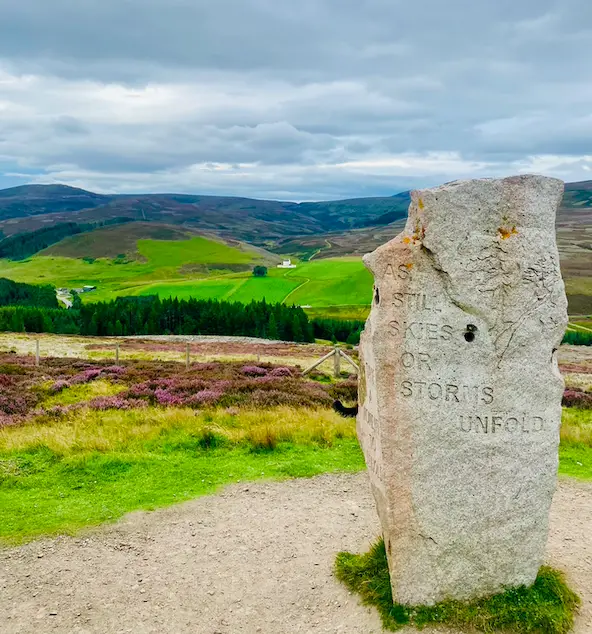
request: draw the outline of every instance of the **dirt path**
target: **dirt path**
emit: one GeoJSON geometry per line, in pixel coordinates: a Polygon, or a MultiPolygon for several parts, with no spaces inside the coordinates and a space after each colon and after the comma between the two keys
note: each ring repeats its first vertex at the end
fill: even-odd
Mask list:
{"type": "MultiPolygon", "coordinates": [[[[155,512],[130,514],[116,525],[95,530],[83,537],[46,540],[21,547],[0,550],[0,630],[4,634],[84,633],[224,634],[245,633],[288,634],[301,633],[376,634],[382,630],[376,613],[359,605],[357,600],[333,579],[331,572],[335,553],[340,550],[362,551],[378,533],[377,521],[365,474],[321,476],[315,479],[235,485],[216,495],[155,512]]],[[[548,555],[552,564],[565,570],[585,601],[575,634],[592,633],[592,485],[563,480],[554,499],[548,555]]],[[[423,634],[434,634],[451,630],[425,629],[423,634]]]]}

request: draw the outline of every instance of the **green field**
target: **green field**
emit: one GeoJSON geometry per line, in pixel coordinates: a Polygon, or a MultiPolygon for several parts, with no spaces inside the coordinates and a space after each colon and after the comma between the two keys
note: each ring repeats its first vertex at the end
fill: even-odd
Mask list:
{"type": "MultiPolygon", "coordinates": [[[[124,295],[145,295],[156,294],[163,298],[169,297],[225,300],[247,303],[252,300],[265,300],[306,306],[310,316],[343,319],[366,319],[371,302],[372,276],[358,256],[345,256],[302,262],[295,261],[296,269],[277,269],[282,256],[239,242],[225,243],[220,240],[193,235],[183,228],[136,222],[72,236],[24,261],[0,260],[0,275],[19,282],[52,284],[57,287],[78,288],[87,285],[97,285],[97,290],[84,296],[84,302],[107,300],[124,295]],[[257,264],[268,266],[268,275],[264,278],[253,278],[251,270],[257,264]],[[97,253],[109,253],[112,257],[92,259],[97,253]]],[[[571,314],[587,315],[591,277],[580,277],[566,279],[571,314]]]]}
{"type": "Polygon", "coordinates": [[[194,237],[188,240],[178,241],[138,240],[137,249],[140,255],[147,259],[151,266],[159,270],[174,267],[179,267],[190,264],[248,264],[260,259],[251,252],[244,251],[219,242],[200,237],[194,237]]]}
{"type": "MultiPolygon", "coordinates": [[[[275,265],[279,257],[255,250],[245,245],[233,246],[201,237],[193,237],[183,240],[165,240],[141,239],[136,242],[136,252],[127,254],[125,258],[86,260],[58,255],[60,249],[53,247],[50,253],[41,253],[25,261],[0,260],[0,276],[21,282],[36,283],[51,283],[57,287],[76,288],[86,285],[97,285],[97,290],[84,296],[84,301],[108,300],[121,295],[143,295],[156,294],[162,297],[175,296],[179,298],[218,299],[242,302],[265,299],[271,302],[285,302],[314,307],[322,312],[332,309],[344,315],[350,310],[357,312],[370,304],[371,298],[372,278],[358,257],[333,258],[298,264],[296,269],[278,269],[275,265]],[[254,278],[250,269],[257,264],[268,265],[268,275],[264,278],[254,278]]],[[[110,227],[110,236],[115,231],[110,227]]]]}
{"type": "Polygon", "coordinates": [[[289,298],[291,302],[302,305],[309,305],[313,307],[347,306],[354,305],[370,305],[372,295],[372,275],[365,267],[359,257],[344,257],[340,258],[326,259],[306,263],[291,271],[285,276],[290,279],[302,279],[302,284],[289,298]]]}
{"type": "Polygon", "coordinates": [[[244,278],[222,277],[223,278],[185,280],[178,282],[159,282],[152,284],[146,284],[135,287],[128,290],[127,294],[132,295],[158,295],[162,298],[175,297],[182,299],[196,298],[199,299],[225,299],[236,290],[238,285],[242,282],[244,282],[244,278]]]}

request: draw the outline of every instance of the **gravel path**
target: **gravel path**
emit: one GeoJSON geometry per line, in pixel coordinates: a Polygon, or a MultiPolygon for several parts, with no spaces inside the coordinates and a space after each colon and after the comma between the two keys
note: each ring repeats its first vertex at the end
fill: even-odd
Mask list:
{"type": "MultiPolygon", "coordinates": [[[[335,553],[340,550],[364,551],[378,533],[377,519],[365,474],[320,476],[312,479],[233,485],[220,494],[154,512],[130,514],[113,526],[96,529],[78,538],[60,537],[0,551],[0,630],[3,634],[84,633],[224,634],[245,633],[287,634],[302,633],[377,634],[382,630],[376,613],[362,606],[331,575],[335,553]]],[[[552,564],[565,570],[585,603],[577,621],[576,634],[592,634],[592,485],[562,480],[554,500],[548,553],[552,564]]],[[[443,629],[424,629],[424,634],[451,632],[443,629]]]]}

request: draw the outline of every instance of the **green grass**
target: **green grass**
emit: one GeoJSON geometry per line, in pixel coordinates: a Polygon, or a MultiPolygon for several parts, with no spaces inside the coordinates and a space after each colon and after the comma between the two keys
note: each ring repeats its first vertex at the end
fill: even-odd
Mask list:
{"type": "Polygon", "coordinates": [[[129,294],[138,295],[150,295],[157,294],[162,298],[175,297],[182,299],[196,298],[199,299],[226,299],[244,282],[244,278],[226,277],[222,278],[208,279],[176,282],[159,283],[144,285],[132,289],[129,294]]]}
{"type": "MultiPolygon", "coordinates": [[[[243,409],[231,414],[224,409],[198,412],[189,409],[152,407],[148,409],[93,411],[82,408],[60,418],[42,417],[35,422],[0,430],[0,541],[15,543],[57,533],[74,533],[84,527],[114,520],[133,510],[152,509],[213,492],[222,485],[243,480],[266,478],[306,477],[328,472],[364,470],[364,461],[356,440],[354,420],[341,418],[331,410],[279,407],[264,409],[243,409]]],[[[560,474],[592,480],[592,443],[588,432],[592,424],[592,410],[565,410],[560,451],[560,474]]],[[[122,387],[99,380],[92,383],[71,387],[56,395],[45,397],[44,406],[76,404],[96,396],[114,393],[122,387]]]]}
{"type": "Polygon", "coordinates": [[[561,432],[560,459],[559,474],[586,480],[592,480],[592,409],[563,408],[561,432]]]}
{"type": "Polygon", "coordinates": [[[282,408],[259,411],[242,410],[237,416],[223,410],[197,413],[192,410],[151,408],[146,410],[93,412],[82,410],[58,420],[44,419],[35,424],[0,430],[0,542],[19,543],[44,535],[74,533],[84,527],[115,520],[127,512],[139,509],[152,509],[214,492],[220,486],[234,482],[267,478],[308,477],[322,473],[338,471],[357,471],[363,468],[363,459],[355,438],[354,423],[339,418],[332,411],[282,408]]]}
{"type": "Polygon", "coordinates": [[[133,294],[150,294],[155,293],[165,297],[173,295],[182,298],[192,297],[224,299],[246,303],[254,299],[259,300],[264,298],[268,301],[292,303],[316,307],[322,312],[323,308],[345,304],[351,304],[351,311],[360,312],[371,301],[372,278],[359,258],[338,258],[309,262],[288,271],[271,267],[266,278],[254,278],[249,273],[220,275],[213,279],[162,282],[140,286],[132,290],[133,294]]]}
{"type": "Polygon", "coordinates": [[[320,318],[342,320],[351,320],[366,321],[370,311],[370,306],[360,305],[345,305],[343,306],[334,306],[318,308],[308,308],[304,310],[310,318],[320,318]]]}
{"type": "Polygon", "coordinates": [[[560,475],[572,477],[583,480],[592,480],[592,449],[583,445],[577,445],[571,446],[569,445],[560,447],[560,460],[559,471],[560,475]]]}
{"type": "MultiPolygon", "coordinates": [[[[189,273],[184,277],[183,268],[193,265],[236,266],[259,262],[260,257],[256,252],[235,248],[219,242],[200,237],[195,237],[187,240],[138,240],[137,246],[140,259],[121,262],[109,259],[97,259],[90,263],[80,259],[57,256],[39,255],[20,262],[0,260],[0,276],[22,282],[35,283],[50,283],[58,287],[76,288],[88,284],[97,286],[98,290],[84,296],[85,301],[96,301],[113,298],[118,295],[158,292],[168,297],[175,288],[175,281],[187,282],[187,277],[202,279],[206,273],[189,273]]],[[[232,280],[224,286],[225,293],[234,289],[239,282],[232,280]]],[[[183,297],[193,296],[187,292],[193,282],[189,282],[188,286],[178,288],[183,297]]],[[[202,296],[217,297],[222,287],[218,286],[216,290],[202,296]]]]}
{"type": "Polygon", "coordinates": [[[166,451],[147,451],[141,454],[93,452],[62,457],[42,447],[2,459],[0,505],[3,510],[0,526],[0,540],[12,543],[27,541],[39,536],[60,533],[72,534],[83,527],[115,520],[130,511],[140,509],[150,510],[214,492],[222,485],[240,481],[270,478],[307,477],[331,471],[353,471],[361,468],[359,451],[354,440],[344,440],[329,448],[297,446],[285,446],[271,453],[253,452],[246,448],[220,449],[209,450],[198,448],[197,443],[179,443],[166,451]]]}
{"type": "Polygon", "coordinates": [[[247,303],[253,300],[261,300],[265,298],[267,302],[281,302],[296,288],[301,284],[301,280],[297,280],[284,277],[269,276],[262,278],[249,277],[245,280],[228,295],[227,299],[238,302],[247,303]]]}
{"type": "Polygon", "coordinates": [[[411,607],[393,603],[384,541],[380,539],[366,554],[359,555],[343,552],[336,555],[335,574],[351,591],[359,594],[364,604],[377,607],[385,629],[396,631],[408,625],[420,628],[429,625],[444,625],[470,631],[495,632],[512,632],[518,634],[567,634],[572,627],[575,612],[580,604],[580,599],[567,585],[562,574],[548,567],[542,567],[533,586],[516,588],[487,598],[466,602],[449,600],[430,606],[411,607]]]}
{"type": "Polygon", "coordinates": [[[363,264],[360,258],[346,257],[319,260],[305,263],[286,275],[286,277],[296,277],[310,280],[295,291],[290,297],[290,302],[302,305],[309,305],[313,308],[334,306],[353,305],[367,305],[371,304],[372,284],[372,275],[363,264]]]}
{"type": "Polygon", "coordinates": [[[19,263],[0,259],[0,276],[22,282],[34,283],[47,282],[59,287],[73,288],[96,284],[97,290],[84,296],[84,301],[108,300],[120,295],[143,295],[156,294],[163,297],[210,299],[224,299],[246,303],[254,299],[311,306],[322,314],[324,310],[356,312],[365,311],[371,300],[372,278],[359,257],[351,257],[327,259],[298,264],[296,269],[284,270],[269,265],[266,278],[255,278],[247,271],[240,271],[241,267],[253,265],[262,260],[258,252],[231,246],[201,237],[195,237],[185,240],[166,240],[142,239],[137,241],[138,258],[121,261],[102,258],[90,262],[57,255],[41,254],[19,263]]]}
{"type": "Polygon", "coordinates": [[[86,384],[74,385],[65,389],[58,393],[50,396],[43,400],[43,406],[47,408],[60,405],[63,406],[84,402],[99,396],[111,396],[127,389],[126,385],[120,385],[111,383],[105,380],[100,379],[86,384]]]}
{"type": "Polygon", "coordinates": [[[138,240],[137,245],[138,252],[144,257],[156,268],[178,267],[189,264],[231,264],[250,263],[257,259],[252,252],[243,251],[219,242],[200,237],[195,237],[188,240],[178,241],[138,240]]]}

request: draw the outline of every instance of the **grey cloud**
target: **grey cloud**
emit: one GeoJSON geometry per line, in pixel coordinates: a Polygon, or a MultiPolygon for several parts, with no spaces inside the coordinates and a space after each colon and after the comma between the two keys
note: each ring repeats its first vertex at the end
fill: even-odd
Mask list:
{"type": "Polygon", "coordinates": [[[0,185],[38,173],[37,179],[72,179],[87,186],[113,190],[166,188],[263,196],[306,198],[394,193],[414,184],[423,185],[459,177],[494,175],[542,167],[565,178],[586,178],[590,166],[592,85],[588,60],[592,31],[592,5],[586,0],[500,0],[493,2],[422,0],[299,0],[78,0],[0,0],[0,185]]]}

